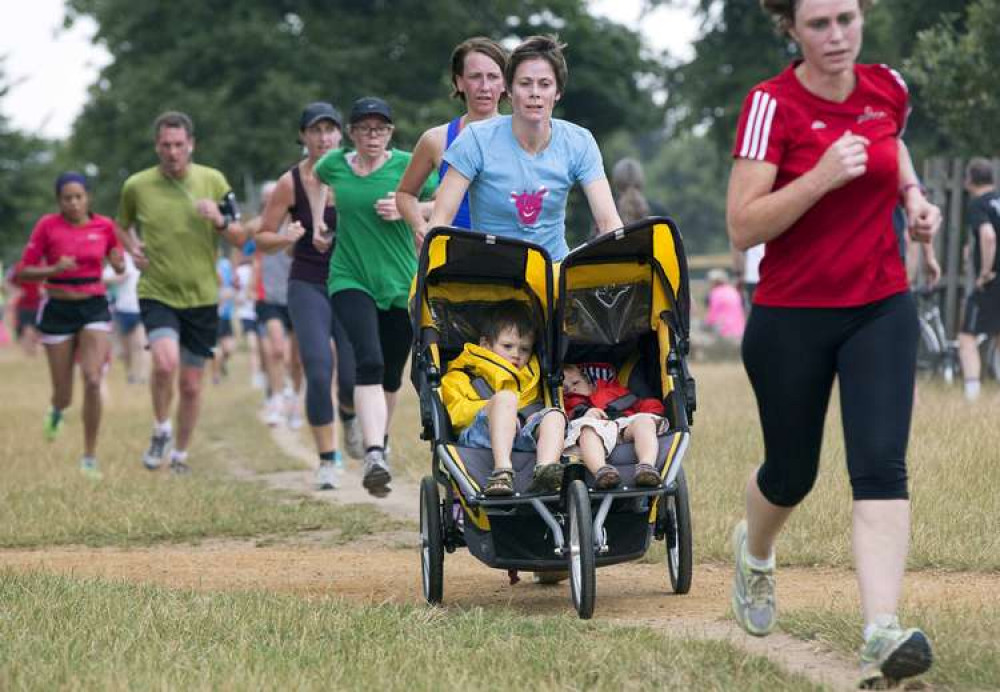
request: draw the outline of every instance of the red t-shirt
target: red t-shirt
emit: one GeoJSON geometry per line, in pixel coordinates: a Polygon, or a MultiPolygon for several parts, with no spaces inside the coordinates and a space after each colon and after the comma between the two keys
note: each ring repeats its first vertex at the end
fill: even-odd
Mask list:
{"type": "Polygon", "coordinates": [[[760,268],[760,282],[754,295],[754,304],[791,307],[846,307],[866,304],[906,290],[907,278],[892,225],[892,214],[899,198],[899,141],[908,113],[908,91],[900,75],[884,65],[855,65],[856,87],[844,103],[830,102],[806,90],[794,73],[795,62],[782,73],[752,89],[744,102],[732,156],[770,162],[778,167],[773,190],[780,189],[813,168],[831,144],[846,131],[869,138],[867,173],[824,196],[783,233],[768,243],[760,268]]]}
{"type": "Polygon", "coordinates": [[[62,256],[74,257],[77,265],[75,269],[63,272],[46,280],[45,289],[58,289],[97,296],[106,295],[105,286],[101,279],[104,261],[114,247],[121,248],[111,218],[93,214],[83,226],[73,226],[60,214],[49,214],[42,217],[36,225],[22,255],[21,264],[25,266],[55,265],[62,256]]]}

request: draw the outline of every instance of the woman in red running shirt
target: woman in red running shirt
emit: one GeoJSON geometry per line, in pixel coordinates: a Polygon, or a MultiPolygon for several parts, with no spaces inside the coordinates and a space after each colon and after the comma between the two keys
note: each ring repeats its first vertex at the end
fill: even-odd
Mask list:
{"type": "Polygon", "coordinates": [[[893,230],[892,213],[898,201],[905,206],[913,239],[928,242],[940,222],[940,211],[925,199],[901,136],[909,108],[907,87],[899,74],[885,65],[858,64],[865,13],[874,0],[760,0],[780,30],[798,44],[802,57],[776,76],[752,88],[744,103],[733,151],[734,160],[726,205],[730,240],[739,251],[766,242],[757,290],[743,342],[743,360],[757,400],[765,449],[763,465],[750,477],[746,493],[746,521],[737,525],[733,538],[736,567],[732,605],[738,622],[752,635],[768,635],[776,621],[773,544],[793,509],[810,490],[816,478],[824,421],[834,379],[838,380],[847,460],[853,496],[853,546],[865,625],[861,658],[863,686],[920,674],[933,662],[928,638],[918,629],[901,629],[896,614],[908,547],[909,507],[905,458],[911,418],[918,318],[893,230]]]}
{"type": "Polygon", "coordinates": [[[43,215],[34,228],[19,265],[18,279],[32,281],[44,281],[47,298],[43,304],[38,327],[48,360],[53,391],[50,410],[46,416],[44,430],[47,439],[54,439],[62,424],[63,412],[71,403],[72,396],[74,357],[79,362],[84,386],[83,420],[84,424],[84,455],[80,463],[81,470],[91,477],[99,478],[96,456],[96,447],[101,415],[100,387],[102,370],[110,351],[111,317],[102,278],[103,266],[106,258],[119,275],[125,270],[124,256],[111,219],[90,212],[86,179],[79,173],[70,172],[59,175],[55,187],[60,213],[43,215]]]}

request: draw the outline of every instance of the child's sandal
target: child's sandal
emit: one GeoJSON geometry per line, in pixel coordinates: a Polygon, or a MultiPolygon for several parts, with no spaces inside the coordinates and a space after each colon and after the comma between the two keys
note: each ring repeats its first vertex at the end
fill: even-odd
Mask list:
{"type": "Polygon", "coordinates": [[[604,465],[595,473],[595,488],[601,490],[611,489],[619,485],[621,481],[620,474],[614,466],[608,465],[604,465]]]}
{"type": "Polygon", "coordinates": [[[656,470],[652,465],[644,463],[638,463],[635,469],[634,482],[637,487],[654,487],[660,484],[660,477],[656,470]]]}
{"type": "Polygon", "coordinates": [[[484,493],[487,496],[495,497],[500,496],[512,496],[514,491],[513,485],[514,477],[514,473],[512,469],[501,468],[493,471],[488,478],[484,493]]]}

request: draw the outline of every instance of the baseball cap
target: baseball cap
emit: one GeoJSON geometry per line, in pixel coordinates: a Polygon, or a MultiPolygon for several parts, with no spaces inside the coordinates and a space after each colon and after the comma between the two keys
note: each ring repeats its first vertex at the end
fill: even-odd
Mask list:
{"type": "Polygon", "coordinates": [[[350,123],[354,123],[368,116],[375,115],[383,117],[390,123],[392,123],[391,109],[385,101],[376,97],[364,97],[359,99],[353,104],[350,115],[350,123]]]}
{"type": "Polygon", "coordinates": [[[307,105],[300,116],[300,122],[299,129],[304,130],[319,121],[324,119],[333,121],[338,127],[342,129],[342,119],[341,115],[337,109],[329,103],[325,102],[314,102],[307,105]]]}

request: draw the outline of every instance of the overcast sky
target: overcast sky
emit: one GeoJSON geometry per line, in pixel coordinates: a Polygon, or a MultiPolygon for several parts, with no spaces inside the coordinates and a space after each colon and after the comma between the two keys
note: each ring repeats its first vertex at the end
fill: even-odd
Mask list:
{"type": "MultiPolygon", "coordinates": [[[[88,86],[94,82],[100,68],[110,60],[106,52],[89,44],[96,28],[92,22],[77,22],[69,32],[62,29],[64,10],[63,0],[31,0],[17,5],[16,20],[10,12],[0,24],[0,56],[6,56],[4,64],[7,81],[13,86],[0,103],[0,109],[10,120],[15,129],[57,138],[65,137],[84,103],[88,86]]],[[[644,38],[651,47],[661,50],[668,48],[680,57],[686,57],[698,27],[689,10],[661,8],[646,18],[641,27],[644,38]]],[[[595,12],[635,27],[639,16],[639,0],[590,0],[595,12]]]]}

